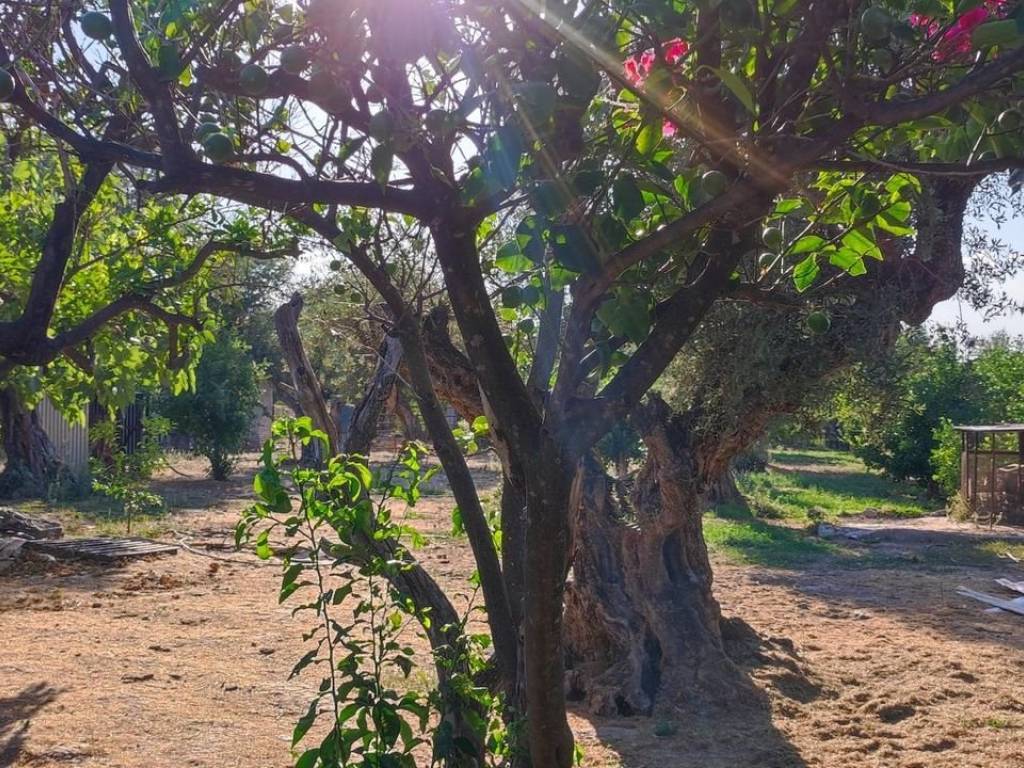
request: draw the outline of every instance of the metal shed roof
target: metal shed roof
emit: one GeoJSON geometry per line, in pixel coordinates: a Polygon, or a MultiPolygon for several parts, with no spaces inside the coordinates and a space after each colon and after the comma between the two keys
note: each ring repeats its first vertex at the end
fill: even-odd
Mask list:
{"type": "Polygon", "coordinates": [[[1012,423],[1008,424],[982,425],[954,425],[954,429],[965,432],[1024,432],[1024,424],[1020,423],[1012,423]]]}

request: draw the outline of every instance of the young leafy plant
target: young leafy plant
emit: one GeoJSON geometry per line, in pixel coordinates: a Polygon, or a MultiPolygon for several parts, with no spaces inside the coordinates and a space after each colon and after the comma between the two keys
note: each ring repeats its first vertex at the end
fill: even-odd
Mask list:
{"type": "Polygon", "coordinates": [[[309,667],[323,670],[317,692],[293,731],[292,748],[304,743],[318,721],[331,720],[319,743],[298,753],[296,768],[364,766],[416,767],[413,751],[425,744],[432,711],[441,722],[430,731],[435,759],[446,763],[448,754],[478,752],[473,740],[457,733],[445,716],[451,694],[471,700],[472,706],[460,710],[473,712],[476,741],[483,741],[499,719],[488,716],[496,700],[473,683],[470,673],[483,667],[481,652],[490,638],[465,634],[465,619],[451,636],[462,638],[447,654],[448,690],[416,691],[409,682],[415,667],[415,652],[408,635],[429,629],[432,619],[396,586],[412,565],[408,551],[399,541],[419,544],[422,536],[394,519],[394,503],[414,506],[420,495],[420,486],[437,471],[423,467],[424,448],[415,442],[404,446],[394,462],[382,470],[372,470],[364,457],[343,455],[331,458],[321,469],[298,465],[302,446],[327,437],[313,428],[309,417],[275,422],[274,436],[282,439],[286,451],[276,453],[273,441],[266,442],[254,487],[259,500],[245,511],[236,529],[236,543],[251,542],[260,558],[279,557],[283,566],[279,602],[302,599],[292,614],[313,613],[316,622],[303,637],[313,645],[291,670],[294,677],[309,667]]]}

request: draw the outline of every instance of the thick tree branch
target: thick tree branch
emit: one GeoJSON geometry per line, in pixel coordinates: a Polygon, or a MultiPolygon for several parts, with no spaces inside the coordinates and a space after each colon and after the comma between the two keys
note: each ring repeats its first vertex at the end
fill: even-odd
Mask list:
{"type": "Polygon", "coordinates": [[[165,168],[170,171],[186,161],[193,153],[182,139],[172,93],[168,84],[161,78],[161,74],[153,68],[136,34],[134,18],[128,0],[110,0],[109,4],[114,35],[130,74],[152,111],[154,127],[165,159],[165,168]]]}

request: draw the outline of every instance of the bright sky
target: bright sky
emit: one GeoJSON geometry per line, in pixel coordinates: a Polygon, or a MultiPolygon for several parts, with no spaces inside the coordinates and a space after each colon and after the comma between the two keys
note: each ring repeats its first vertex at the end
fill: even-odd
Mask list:
{"type": "MultiPolygon", "coordinates": [[[[1005,331],[1013,335],[1024,335],[1024,315],[1017,313],[994,318],[987,322],[969,306],[954,298],[936,306],[931,317],[931,321],[951,326],[963,319],[970,333],[977,336],[987,336],[998,331],[1005,331]]],[[[1018,251],[1024,250],[1024,218],[1020,217],[1008,221],[1000,228],[988,227],[1012,248],[1018,251]]],[[[1024,299],[1024,275],[1018,275],[1006,285],[1009,295],[1017,299],[1024,299]]]]}

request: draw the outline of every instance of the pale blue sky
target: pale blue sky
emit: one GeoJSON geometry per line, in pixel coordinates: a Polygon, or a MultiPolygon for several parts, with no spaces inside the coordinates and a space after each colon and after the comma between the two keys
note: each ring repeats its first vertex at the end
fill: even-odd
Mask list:
{"type": "MultiPolygon", "coordinates": [[[[1024,335],[1024,315],[1017,313],[997,317],[987,322],[967,304],[959,302],[956,297],[936,306],[931,317],[931,321],[947,325],[957,323],[962,317],[972,335],[987,336],[997,331],[1006,331],[1014,335],[1024,335]]],[[[1000,228],[988,227],[1013,249],[1020,251],[1024,250],[1024,218],[1018,217],[1007,222],[1000,228]]],[[[1007,284],[1007,289],[1011,296],[1019,300],[1024,298],[1024,275],[1019,275],[1007,284]]]]}

